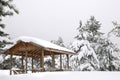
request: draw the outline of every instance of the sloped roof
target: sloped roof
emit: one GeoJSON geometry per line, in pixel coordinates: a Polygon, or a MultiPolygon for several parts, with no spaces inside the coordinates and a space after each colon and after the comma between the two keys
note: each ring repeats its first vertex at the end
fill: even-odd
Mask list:
{"type": "Polygon", "coordinates": [[[17,41],[20,40],[26,42],[32,42],[37,44],[45,48],[48,48],[60,50],[69,52],[74,53],[73,51],[63,47],[59,46],[48,41],[37,38],[25,36],[21,36],[23,37],[19,37],[16,39],[17,41]]]}
{"type": "Polygon", "coordinates": [[[75,52],[66,48],[59,46],[48,41],[37,38],[25,36],[21,36],[23,37],[19,37],[13,40],[14,44],[11,46],[5,48],[10,49],[12,46],[13,48],[13,45],[17,44],[18,41],[20,41],[28,43],[42,47],[46,50],[51,51],[63,53],[69,53],[74,54],[75,52]]]}

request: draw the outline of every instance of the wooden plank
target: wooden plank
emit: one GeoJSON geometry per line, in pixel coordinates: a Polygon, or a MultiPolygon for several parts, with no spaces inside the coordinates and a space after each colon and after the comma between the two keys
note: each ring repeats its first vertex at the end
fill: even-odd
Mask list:
{"type": "Polygon", "coordinates": [[[41,54],[42,60],[42,68],[44,68],[44,50],[42,48],[42,56],[41,54]]]}
{"type": "Polygon", "coordinates": [[[52,67],[54,71],[55,68],[55,56],[53,52],[51,52],[52,56],[52,67]]]}
{"type": "Polygon", "coordinates": [[[33,61],[33,56],[32,58],[32,74],[33,72],[34,67],[33,64],[34,66],[33,61]]]}
{"type": "Polygon", "coordinates": [[[66,54],[67,58],[67,67],[69,71],[69,56],[70,55],[66,54]]]}
{"type": "Polygon", "coordinates": [[[77,55],[73,52],[65,51],[56,49],[50,48],[46,48],[45,50],[53,52],[61,53],[68,54],[77,55]]]}
{"type": "Polygon", "coordinates": [[[23,64],[24,64],[23,59],[24,61],[24,57],[22,56],[22,69],[24,69],[24,65],[23,64]]]}
{"type": "Polygon", "coordinates": [[[60,54],[60,70],[62,70],[62,54],[60,54]]]}
{"type": "Polygon", "coordinates": [[[35,55],[40,56],[38,55],[40,54],[37,55],[36,52],[37,54],[41,49],[42,48],[38,48],[36,49],[29,52],[29,53],[31,56],[32,57],[35,55]]]}
{"type": "Polygon", "coordinates": [[[42,52],[41,51],[40,56],[40,68],[42,68],[42,54],[41,56],[42,52]]]}
{"type": "Polygon", "coordinates": [[[25,59],[26,65],[25,71],[27,74],[27,62],[28,64],[27,59],[27,52],[25,53],[26,61],[25,59]]]}
{"type": "Polygon", "coordinates": [[[22,55],[22,61],[21,59],[22,63],[22,67],[21,67],[24,71],[24,61],[23,63],[24,57],[22,55]]]}
{"type": "Polygon", "coordinates": [[[42,48],[41,57],[41,67],[44,71],[44,50],[42,48]]]}
{"type": "Polygon", "coordinates": [[[13,60],[12,59],[13,55],[11,53],[10,58],[10,75],[12,75],[12,70],[13,60]]]}

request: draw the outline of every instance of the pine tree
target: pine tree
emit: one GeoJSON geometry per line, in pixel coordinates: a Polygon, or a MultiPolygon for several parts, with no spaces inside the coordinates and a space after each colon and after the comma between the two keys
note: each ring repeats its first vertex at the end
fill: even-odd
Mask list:
{"type": "MultiPolygon", "coordinates": [[[[120,37],[120,24],[116,23],[118,22],[113,22],[114,27],[109,33],[107,37],[103,36],[105,37],[101,36],[103,35],[103,33],[99,31],[101,27],[101,24],[94,18],[96,17],[91,17],[86,23],[83,27],[81,20],[80,22],[80,26],[76,29],[80,32],[79,33],[75,38],[79,41],[83,43],[85,42],[83,41],[88,41],[90,45],[90,46],[94,51],[96,55],[99,62],[99,69],[97,70],[110,71],[116,71],[120,70],[120,59],[119,55],[120,51],[116,45],[114,44],[113,43],[109,38],[111,34],[113,34],[118,37],[120,37]]],[[[78,46],[78,42],[76,46],[73,46],[73,49],[74,47],[77,53],[81,53],[82,54],[78,54],[77,59],[75,56],[77,63],[76,65],[74,64],[76,68],[75,69],[79,68],[81,69],[79,65],[78,67],[79,63],[81,65],[87,62],[87,64],[93,60],[93,62],[95,61],[91,58],[87,56],[88,57],[79,58],[81,57],[78,57],[82,55],[84,51],[81,49],[85,46],[89,44],[79,45],[78,46]]],[[[88,51],[90,50],[87,46],[85,54],[86,52],[87,54],[91,53],[88,51]]],[[[88,70],[88,64],[87,67],[83,66],[85,67],[81,70],[88,70]]],[[[94,66],[93,67],[95,70],[94,66]]]]}
{"type": "Polygon", "coordinates": [[[12,3],[13,0],[0,0],[0,38],[1,36],[0,43],[0,48],[6,47],[4,46],[7,44],[9,44],[9,42],[8,42],[1,37],[7,37],[8,35],[9,34],[5,33],[3,29],[5,28],[5,24],[2,23],[2,19],[7,16],[11,16],[15,13],[13,12],[18,13],[18,12],[17,8],[16,10],[13,4],[12,3]]]}
{"type": "Polygon", "coordinates": [[[99,21],[96,20],[94,16],[91,16],[89,20],[88,20],[84,26],[82,25],[82,21],[80,21],[80,26],[76,29],[80,32],[79,33],[75,38],[79,40],[84,40],[82,39],[87,40],[91,42],[96,42],[98,38],[102,35],[103,35],[103,33],[99,31],[101,26],[101,23],[100,25],[99,21]]]}
{"type": "Polygon", "coordinates": [[[112,21],[114,22],[112,22],[114,27],[108,34],[110,35],[112,32],[116,37],[120,37],[120,24],[117,24],[119,23],[112,21]]]}
{"type": "Polygon", "coordinates": [[[65,47],[64,42],[62,38],[63,37],[58,37],[58,40],[51,40],[51,42],[62,47],[65,47]]]}
{"type": "MultiPolygon", "coordinates": [[[[2,23],[2,20],[7,16],[11,16],[15,13],[19,14],[17,13],[19,13],[17,9],[16,10],[14,4],[12,4],[13,0],[0,0],[0,56],[2,56],[1,52],[2,53],[3,52],[3,48],[8,44],[10,44],[12,43],[8,41],[9,39],[8,35],[10,34],[8,34],[4,31],[5,25],[6,24],[2,23]]],[[[1,64],[0,63],[0,65],[1,65],[1,64]]]]}
{"type": "Polygon", "coordinates": [[[91,46],[90,47],[91,43],[90,45],[89,41],[85,40],[76,40],[72,43],[71,48],[76,51],[78,55],[75,55],[70,58],[71,63],[70,61],[70,63],[72,70],[79,70],[86,71],[97,70],[99,67],[98,62],[99,64],[98,58],[97,60],[97,56],[95,52],[91,46]]]}
{"type": "Polygon", "coordinates": [[[79,57],[77,57],[77,64],[81,64],[78,66],[75,67],[77,67],[81,69],[82,70],[98,70],[99,61],[98,60],[96,56],[97,56],[95,49],[96,45],[99,43],[99,39],[101,39],[101,35],[103,35],[103,33],[99,31],[101,27],[101,23],[100,25],[99,21],[96,20],[94,16],[91,16],[89,20],[88,20],[84,26],[82,23],[82,21],[80,21],[80,25],[77,29],[79,32],[79,34],[74,38],[78,40],[77,42],[80,42],[76,44],[78,45],[73,46],[77,49],[75,51],[77,52],[79,57]],[[82,65],[87,65],[82,69],[80,68],[81,66],[82,65]],[[82,45],[81,43],[82,41],[82,45]],[[86,55],[88,56],[85,56],[86,55]],[[89,68],[91,69],[88,69],[89,68]]]}
{"type": "Polygon", "coordinates": [[[120,55],[119,43],[117,42],[119,42],[120,32],[120,24],[119,24],[116,22],[112,22],[114,27],[113,28],[109,33],[108,31],[107,40],[102,42],[105,42],[103,43],[108,45],[104,46],[104,45],[100,48],[102,49],[101,52],[102,50],[104,54],[107,53],[106,55],[109,55],[105,57],[104,55],[105,59],[103,60],[107,60],[107,63],[102,63],[105,64],[104,67],[102,67],[103,70],[116,71],[120,70],[120,66],[119,68],[120,64],[120,59],[119,55],[120,55]],[[108,43],[105,43],[106,42],[108,43]],[[106,66],[107,65],[109,66],[106,66]]]}

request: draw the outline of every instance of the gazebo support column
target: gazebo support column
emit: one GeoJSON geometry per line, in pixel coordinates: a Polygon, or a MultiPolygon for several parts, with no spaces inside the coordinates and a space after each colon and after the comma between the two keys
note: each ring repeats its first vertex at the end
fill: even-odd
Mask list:
{"type": "Polygon", "coordinates": [[[42,69],[43,72],[44,70],[44,50],[42,48],[40,59],[40,66],[42,69]]]}
{"type": "Polygon", "coordinates": [[[10,58],[10,75],[12,75],[12,67],[13,63],[12,59],[13,55],[11,53],[10,58]]]}
{"type": "Polygon", "coordinates": [[[70,55],[66,54],[67,58],[67,67],[69,71],[69,56],[70,55]]]}
{"type": "Polygon", "coordinates": [[[53,52],[52,53],[52,69],[55,70],[55,56],[53,52]]]}
{"type": "Polygon", "coordinates": [[[32,58],[32,74],[33,72],[34,67],[33,64],[34,66],[33,61],[33,56],[32,58]]]}
{"type": "Polygon", "coordinates": [[[24,62],[23,61],[24,57],[22,55],[22,61],[21,59],[22,63],[22,67],[21,67],[23,74],[24,72],[24,64],[23,66],[24,62]]]}
{"type": "Polygon", "coordinates": [[[25,63],[26,61],[26,66],[25,71],[27,74],[27,51],[25,55],[26,58],[25,63]]]}
{"type": "Polygon", "coordinates": [[[42,67],[42,53],[40,53],[40,70],[42,67]]]}
{"type": "Polygon", "coordinates": [[[62,55],[60,53],[60,70],[62,70],[62,55]]]}

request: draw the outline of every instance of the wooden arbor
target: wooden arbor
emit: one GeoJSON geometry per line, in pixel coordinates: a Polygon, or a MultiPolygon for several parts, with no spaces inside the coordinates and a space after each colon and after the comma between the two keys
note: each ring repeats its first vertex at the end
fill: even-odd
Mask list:
{"type": "Polygon", "coordinates": [[[74,52],[65,48],[58,46],[47,41],[42,40],[33,38],[32,39],[31,41],[31,37],[23,37],[25,38],[21,37],[23,38],[18,39],[16,44],[15,44],[4,52],[5,54],[9,54],[11,59],[10,64],[11,64],[10,67],[10,75],[12,75],[12,70],[13,72],[12,67],[12,63],[13,65],[12,60],[13,55],[20,56],[22,57],[21,64],[22,62],[22,67],[23,65],[23,58],[25,58],[25,63],[26,61],[25,65],[25,69],[23,66],[24,69],[20,70],[23,72],[27,73],[27,58],[30,57],[32,58],[32,62],[31,67],[32,65],[32,71],[34,71],[33,63],[33,59],[36,58],[40,60],[40,71],[44,71],[45,70],[44,67],[44,56],[48,55],[52,56],[52,69],[55,70],[55,55],[60,55],[60,70],[62,70],[62,56],[64,53],[67,57],[67,65],[69,70],[69,55],[74,54],[74,52]],[[24,38],[28,39],[28,41],[24,39],[24,38]]]}

